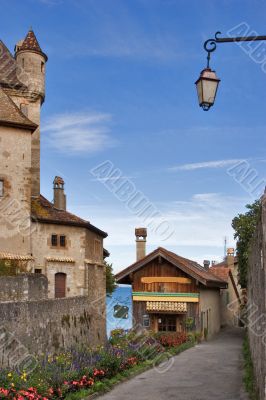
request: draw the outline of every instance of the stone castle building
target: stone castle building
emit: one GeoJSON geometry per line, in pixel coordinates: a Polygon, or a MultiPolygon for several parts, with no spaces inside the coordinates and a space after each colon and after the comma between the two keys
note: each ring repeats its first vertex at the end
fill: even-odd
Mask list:
{"type": "Polygon", "coordinates": [[[28,271],[46,275],[48,279],[48,294],[50,298],[57,297],[68,297],[88,294],[90,286],[99,287],[99,293],[103,294],[105,289],[105,271],[103,259],[107,253],[103,247],[103,240],[108,235],[90,223],[67,211],[63,179],[55,176],[54,183],[54,202],[50,202],[40,194],[40,119],[41,107],[45,100],[45,69],[48,58],[41,49],[34,33],[31,29],[25,38],[16,45],[14,57],[0,40],[0,260],[14,260],[23,264],[28,271]]]}

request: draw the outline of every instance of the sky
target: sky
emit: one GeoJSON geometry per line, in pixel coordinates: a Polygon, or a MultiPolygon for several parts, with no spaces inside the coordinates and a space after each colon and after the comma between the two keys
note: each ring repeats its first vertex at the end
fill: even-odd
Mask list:
{"type": "Polygon", "coordinates": [[[32,26],[43,50],[49,57],[46,73],[46,97],[41,116],[41,192],[49,201],[53,199],[52,184],[55,174],[64,177],[68,210],[81,216],[109,234],[103,245],[111,252],[109,260],[117,272],[135,261],[135,227],[148,227],[147,252],[161,246],[202,263],[203,259],[222,260],[224,253],[224,239],[227,238],[227,246],[235,246],[231,224],[232,218],[245,210],[245,205],[252,202],[261,195],[264,186],[266,161],[265,149],[266,43],[219,44],[211,59],[211,66],[221,80],[214,107],[206,113],[199,107],[194,83],[206,64],[206,53],[203,48],[204,41],[213,37],[216,31],[221,31],[223,36],[265,34],[266,1],[253,0],[22,0],[1,0],[1,38],[11,51],[32,26]]]}

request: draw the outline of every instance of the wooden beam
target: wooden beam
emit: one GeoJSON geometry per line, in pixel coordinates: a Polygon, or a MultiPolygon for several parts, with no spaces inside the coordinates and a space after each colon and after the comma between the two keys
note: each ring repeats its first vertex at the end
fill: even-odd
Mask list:
{"type": "Polygon", "coordinates": [[[133,301],[139,302],[140,301],[152,301],[159,302],[157,301],[170,302],[182,302],[193,303],[197,303],[199,302],[199,298],[193,297],[185,297],[187,296],[181,297],[169,297],[163,296],[165,297],[154,296],[153,297],[152,294],[149,296],[134,296],[133,294],[133,301]]]}
{"type": "Polygon", "coordinates": [[[147,284],[154,283],[174,283],[187,284],[191,284],[191,279],[182,277],[142,277],[141,280],[142,283],[149,283],[147,284]]]}
{"type": "Polygon", "coordinates": [[[233,275],[231,271],[231,269],[229,269],[229,276],[232,283],[233,288],[239,303],[239,305],[241,305],[241,301],[239,293],[234,279],[233,275]]]}

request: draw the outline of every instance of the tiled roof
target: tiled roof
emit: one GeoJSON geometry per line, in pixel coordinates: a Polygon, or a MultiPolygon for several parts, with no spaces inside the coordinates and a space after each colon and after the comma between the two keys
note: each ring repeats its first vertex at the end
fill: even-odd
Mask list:
{"type": "Polygon", "coordinates": [[[210,272],[212,273],[219,278],[227,282],[228,282],[230,268],[229,268],[225,266],[221,266],[215,265],[210,268],[210,272]]]}
{"type": "Polygon", "coordinates": [[[34,258],[32,256],[28,255],[21,255],[9,253],[0,252],[0,259],[5,260],[12,260],[27,261],[34,260],[34,258]]]}
{"type": "Polygon", "coordinates": [[[127,277],[131,273],[141,268],[156,257],[161,256],[181,270],[200,282],[205,286],[216,287],[226,287],[226,282],[221,279],[210,272],[206,270],[200,265],[194,261],[187,259],[176,254],[161,247],[159,247],[151,253],[146,256],[120,272],[115,276],[118,282],[127,277]]]}
{"type": "Polygon", "coordinates": [[[16,67],[16,62],[12,55],[8,49],[2,41],[0,39],[0,86],[4,87],[15,88],[26,88],[19,80],[17,76],[16,67]]]}
{"type": "MultiPolygon", "coordinates": [[[[213,265],[211,268],[213,267],[217,268],[224,267],[228,267],[228,263],[226,259],[218,263],[213,265]]],[[[237,264],[238,262],[238,257],[236,256],[234,256],[234,264],[237,264]]]]}
{"type": "Polygon", "coordinates": [[[106,258],[110,256],[110,253],[107,249],[103,248],[103,257],[106,258]]]}
{"type": "Polygon", "coordinates": [[[36,52],[42,54],[46,59],[47,57],[43,52],[35,35],[32,29],[30,29],[21,45],[19,46],[18,51],[23,51],[28,50],[36,52]]]}
{"type": "Polygon", "coordinates": [[[46,260],[49,262],[62,262],[71,263],[75,263],[75,260],[73,258],[67,257],[46,257],[46,260]]]}
{"type": "Polygon", "coordinates": [[[0,125],[16,126],[17,127],[34,131],[37,127],[37,125],[28,119],[11,99],[3,90],[0,86],[0,125]]]}
{"type": "Polygon", "coordinates": [[[106,232],[104,232],[91,224],[87,221],[71,213],[64,210],[60,210],[54,207],[55,206],[40,194],[40,197],[32,199],[32,210],[31,208],[32,216],[32,220],[34,221],[36,220],[45,223],[83,227],[88,229],[98,234],[104,238],[108,236],[106,232]]]}

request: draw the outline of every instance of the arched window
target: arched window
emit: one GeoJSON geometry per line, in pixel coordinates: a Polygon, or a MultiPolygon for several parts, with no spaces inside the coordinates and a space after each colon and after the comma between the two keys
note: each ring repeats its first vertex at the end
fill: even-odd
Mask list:
{"type": "Polygon", "coordinates": [[[55,276],[55,298],[62,298],[66,297],[66,281],[67,275],[64,273],[56,273],[55,276]]]}

